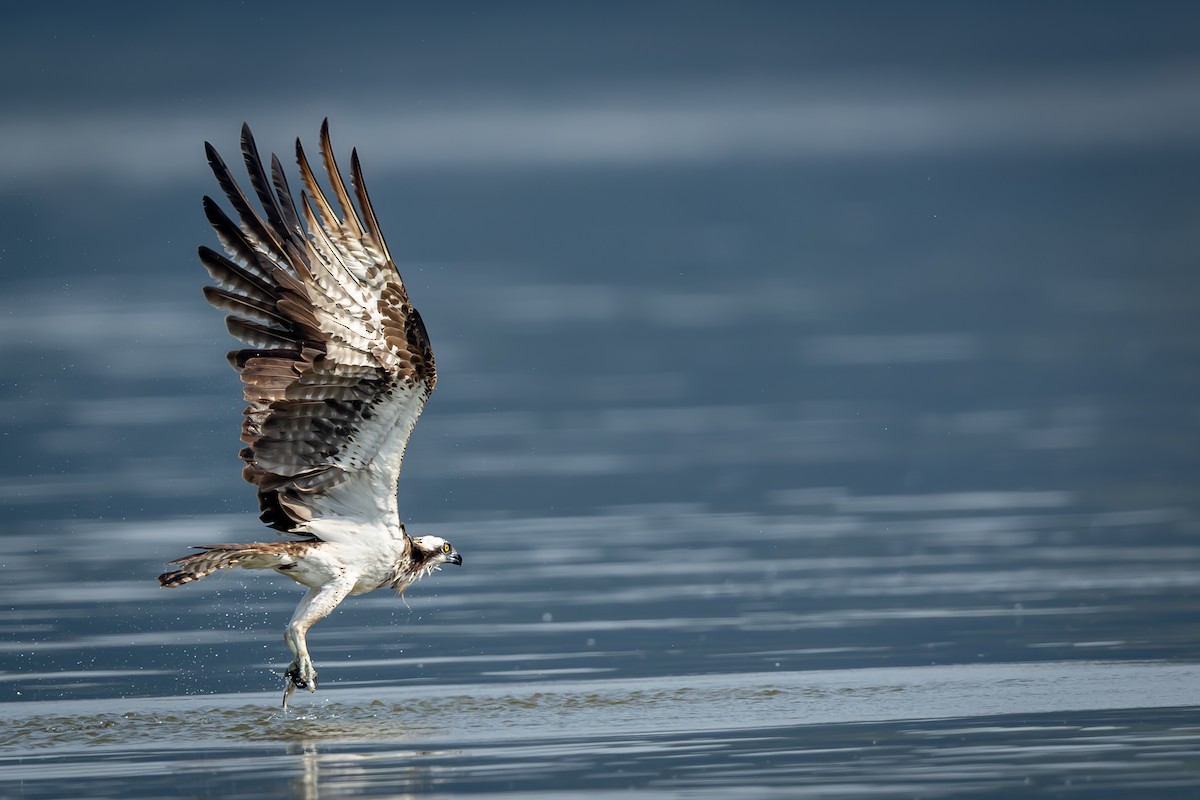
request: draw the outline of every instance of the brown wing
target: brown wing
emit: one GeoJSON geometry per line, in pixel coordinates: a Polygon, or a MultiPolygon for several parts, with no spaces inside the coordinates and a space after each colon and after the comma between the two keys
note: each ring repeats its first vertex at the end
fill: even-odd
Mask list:
{"type": "Polygon", "coordinates": [[[435,363],[423,322],[412,304],[385,244],[364,185],[356,151],[351,156],[351,183],[363,217],[356,212],[333,156],[326,119],[320,131],[322,159],[340,213],[330,206],[297,139],[296,156],[304,186],[298,206],[294,203],[279,159],[272,155],[269,181],[248,126],[243,126],[240,148],[261,213],[252,207],[214,147],[206,143],[207,159],[237,219],[236,223],[208,196],[203,207],[227,255],[200,247],[200,259],[218,286],[205,287],[206,299],[228,313],[227,330],[246,345],[228,356],[242,378],[247,406],[242,428],[244,477],[257,486],[263,522],[281,531],[299,530],[321,537],[321,520],[394,521],[396,484],[407,440],[436,382],[435,363]]]}

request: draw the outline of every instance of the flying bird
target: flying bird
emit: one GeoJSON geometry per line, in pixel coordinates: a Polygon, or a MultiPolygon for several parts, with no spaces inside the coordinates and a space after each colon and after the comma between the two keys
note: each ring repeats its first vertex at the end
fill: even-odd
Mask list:
{"type": "Polygon", "coordinates": [[[247,405],[242,426],[244,478],[256,486],[262,521],[287,538],[266,543],[194,545],[198,552],[170,562],[174,569],[157,577],[162,587],[178,587],[223,569],[274,570],[307,588],[283,635],[294,659],[285,673],[284,708],[297,688],[317,690],[317,675],[305,643],[308,629],[348,597],[390,587],[400,592],[444,564],[462,564],[461,556],[449,542],[437,536],[409,537],[397,511],[397,482],[407,441],[436,383],[436,367],[427,332],[386,246],[364,184],[357,150],[351,153],[350,183],[359,208],[357,212],[334,158],[326,119],[320,131],[321,156],[338,210],[328,202],[298,139],[295,152],[303,187],[295,203],[279,159],[272,155],[269,179],[248,126],[242,128],[241,149],[250,184],[262,210],[255,210],[215,148],[205,142],[208,162],[237,222],[207,195],[202,204],[225,255],[201,245],[198,257],[216,284],[203,288],[208,303],[227,312],[227,329],[244,345],[227,356],[241,378],[247,405]]]}

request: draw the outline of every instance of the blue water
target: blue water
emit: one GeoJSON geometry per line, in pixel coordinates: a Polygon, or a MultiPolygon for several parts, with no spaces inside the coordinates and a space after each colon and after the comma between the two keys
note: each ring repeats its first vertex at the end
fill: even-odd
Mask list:
{"type": "MultiPolygon", "coordinates": [[[[1195,26],[1102,7],[1087,20],[945,8],[934,26],[875,7],[875,23],[809,10],[803,22],[767,3],[735,20],[696,3],[688,26],[660,9],[627,26],[590,12],[516,22],[476,8],[473,28],[431,12],[359,32],[374,51],[414,60],[406,82],[363,67],[313,75],[312,107],[244,86],[245,62],[214,59],[203,83],[171,44],[190,10],[53,39],[61,63],[3,71],[31,82],[0,115],[4,137],[0,266],[0,798],[532,796],[551,797],[1182,797],[1200,791],[1200,301],[1195,84],[1195,26]],[[321,688],[282,712],[283,627],[301,592],[283,577],[233,572],[167,591],[153,577],[191,544],[266,538],[236,456],[241,390],[221,355],[234,344],[202,299],[194,246],[211,242],[197,199],[213,189],[198,148],[206,136],[231,156],[243,114],[257,127],[262,150],[286,151],[297,132],[309,140],[329,112],[339,153],[359,144],[380,219],[438,355],[439,383],[407,453],[399,503],[410,532],[448,537],[465,558],[398,597],[385,591],[349,600],[309,635],[321,688]],[[606,31],[632,53],[618,65],[581,31],[606,31]],[[163,72],[135,70],[152,42],[163,72]],[[101,45],[125,60],[78,62],[101,45]]],[[[0,38],[27,58],[41,28],[20,21],[0,38]]]]}
{"type": "Polygon", "coordinates": [[[653,797],[743,795],[1003,796],[1084,791],[1090,796],[1193,796],[1196,787],[1200,684],[1194,637],[1200,547],[1193,541],[1196,517],[1184,507],[1085,512],[1072,492],[998,492],[872,496],[829,489],[782,494],[762,513],[730,513],[684,504],[614,508],[591,515],[427,523],[428,531],[453,537],[471,553],[464,569],[437,573],[402,600],[383,592],[350,600],[309,639],[323,683],[286,713],[278,708],[285,659],[279,631],[299,593],[289,584],[234,572],[168,593],[151,581],[164,536],[191,541],[212,532],[251,529],[244,518],[221,515],[131,522],[38,524],[38,534],[3,538],[3,683],[0,796],[390,797],[400,793],[513,795],[627,792],[653,797]]]}

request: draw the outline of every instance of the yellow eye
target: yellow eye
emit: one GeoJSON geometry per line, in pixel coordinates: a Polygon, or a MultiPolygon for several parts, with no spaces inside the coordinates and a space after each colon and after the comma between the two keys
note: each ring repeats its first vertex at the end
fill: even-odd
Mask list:
{"type": "Polygon", "coordinates": [[[441,551],[446,554],[450,553],[452,549],[451,545],[448,543],[444,543],[441,548],[441,551]]]}

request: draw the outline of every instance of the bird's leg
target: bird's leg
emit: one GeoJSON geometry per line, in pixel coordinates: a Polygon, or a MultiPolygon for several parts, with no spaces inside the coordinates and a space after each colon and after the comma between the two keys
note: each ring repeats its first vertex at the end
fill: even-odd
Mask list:
{"type": "Polygon", "coordinates": [[[294,619],[285,630],[284,639],[295,658],[285,673],[285,691],[282,705],[286,709],[290,699],[296,688],[307,688],[311,691],[315,692],[317,685],[317,674],[307,650],[305,637],[307,630],[307,626],[299,624],[294,619]]]}
{"type": "Polygon", "coordinates": [[[299,603],[285,631],[284,639],[294,656],[294,660],[285,672],[285,691],[282,705],[285,709],[296,688],[305,688],[314,693],[317,687],[317,675],[307,649],[306,636],[308,629],[316,622],[330,613],[348,594],[353,585],[353,580],[332,583],[318,589],[311,589],[299,603]]]}

